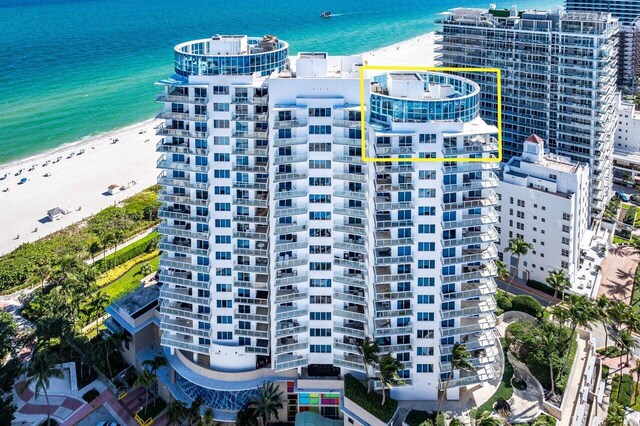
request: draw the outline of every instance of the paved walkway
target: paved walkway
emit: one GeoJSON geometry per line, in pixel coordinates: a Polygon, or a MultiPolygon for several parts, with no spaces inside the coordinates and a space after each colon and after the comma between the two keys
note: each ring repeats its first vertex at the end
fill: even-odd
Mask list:
{"type": "Polygon", "coordinates": [[[633,287],[633,280],[637,266],[640,260],[640,255],[633,247],[625,246],[619,246],[610,250],[608,255],[601,264],[602,270],[602,281],[599,290],[599,295],[603,294],[611,298],[623,300],[627,303],[630,303],[633,287]]]}
{"type": "Polygon", "coordinates": [[[18,407],[17,413],[29,416],[46,416],[48,412],[53,417],[61,421],[68,419],[73,413],[87,403],[84,400],[70,396],[62,395],[49,395],[49,406],[47,406],[46,399],[43,394],[36,398],[33,391],[28,387],[24,386],[25,381],[19,381],[14,386],[14,391],[17,398],[14,397],[14,401],[18,407]]]}

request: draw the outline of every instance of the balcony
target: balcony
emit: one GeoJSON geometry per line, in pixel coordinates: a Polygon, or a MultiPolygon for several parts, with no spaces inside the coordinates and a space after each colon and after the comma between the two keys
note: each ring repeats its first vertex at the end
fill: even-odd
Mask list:
{"type": "Polygon", "coordinates": [[[259,162],[255,161],[253,165],[243,164],[232,164],[232,171],[236,171],[252,173],[267,173],[267,162],[259,162]]]}
{"type": "Polygon", "coordinates": [[[303,145],[307,143],[307,138],[303,137],[300,137],[296,138],[275,138],[274,141],[274,147],[285,147],[299,145],[303,145]]]}
{"type": "Polygon", "coordinates": [[[463,196],[461,202],[442,203],[442,207],[444,211],[458,210],[470,208],[484,207],[488,207],[497,205],[499,201],[497,195],[492,190],[488,190],[486,195],[476,196],[463,196]]]}
{"type": "Polygon", "coordinates": [[[164,332],[160,342],[162,346],[167,346],[182,349],[193,352],[205,354],[209,355],[209,346],[195,344],[191,336],[185,336],[181,338],[177,336],[171,336],[168,332],[164,332]]]}
{"type": "Polygon", "coordinates": [[[158,177],[158,184],[165,186],[172,186],[185,188],[192,189],[208,189],[209,184],[205,182],[191,182],[189,178],[178,178],[167,176],[163,171],[158,177]]]}
{"type": "Polygon", "coordinates": [[[490,243],[487,247],[476,249],[468,249],[463,248],[461,251],[461,255],[442,259],[443,265],[451,265],[475,262],[486,262],[497,259],[498,255],[497,249],[493,243],[490,243]]]}
{"type": "Polygon", "coordinates": [[[168,94],[160,94],[156,95],[156,101],[161,102],[181,103],[201,105],[205,105],[209,102],[208,97],[194,97],[186,96],[179,92],[175,91],[168,94]]]}
{"type": "Polygon", "coordinates": [[[277,235],[290,234],[294,234],[299,232],[304,231],[308,228],[306,223],[297,223],[295,220],[294,223],[290,225],[282,226],[277,226],[274,232],[277,235]]]}
{"type": "Polygon", "coordinates": [[[465,318],[461,319],[461,325],[454,327],[441,329],[441,337],[448,337],[469,334],[491,330],[494,330],[496,326],[496,320],[495,315],[491,314],[477,319],[465,318]]]}
{"type": "Polygon", "coordinates": [[[344,325],[338,322],[334,322],[333,331],[348,336],[359,339],[364,339],[366,334],[364,330],[364,325],[362,322],[348,321],[344,321],[344,325]]]}
{"type": "Polygon", "coordinates": [[[350,173],[334,173],[334,179],[347,181],[354,182],[358,182],[362,183],[366,182],[366,177],[364,174],[350,173]]]}
{"type": "Polygon", "coordinates": [[[289,216],[304,215],[308,212],[308,206],[305,204],[299,207],[295,206],[288,206],[284,207],[276,206],[274,217],[276,218],[289,216]]]}
{"type": "Polygon", "coordinates": [[[344,291],[340,291],[336,290],[334,293],[334,299],[344,301],[344,302],[355,303],[362,305],[366,305],[365,293],[364,289],[356,289],[354,290],[344,291]]]}
{"type": "Polygon", "coordinates": [[[497,287],[493,279],[486,279],[476,283],[467,283],[461,285],[461,290],[442,294],[443,301],[451,301],[475,298],[485,298],[494,295],[497,291],[497,287]]]}
{"type": "Polygon", "coordinates": [[[334,308],[334,316],[339,317],[350,319],[357,321],[366,322],[367,320],[364,307],[359,305],[355,305],[353,306],[346,306],[342,309],[334,308]]]}
{"type": "Polygon", "coordinates": [[[472,266],[462,266],[462,272],[454,275],[448,275],[442,277],[442,283],[446,283],[445,284],[477,279],[490,278],[496,276],[497,271],[495,265],[491,263],[491,264],[472,266]]]}
{"type": "Polygon", "coordinates": [[[362,124],[360,120],[350,120],[338,119],[334,119],[333,125],[337,127],[340,127],[353,129],[357,129],[361,128],[362,124]]]}
{"type": "Polygon", "coordinates": [[[211,330],[203,330],[199,329],[193,325],[193,321],[176,318],[177,319],[171,319],[167,318],[163,318],[160,324],[160,329],[170,331],[174,333],[178,333],[197,336],[202,337],[211,337],[211,330]]]}
{"type": "Polygon", "coordinates": [[[292,319],[279,322],[277,328],[275,332],[275,337],[277,338],[285,336],[291,336],[299,334],[308,334],[308,329],[307,325],[302,325],[295,319],[292,319]]]}
{"type": "Polygon", "coordinates": [[[189,112],[181,112],[167,111],[161,110],[156,114],[155,118],[162,119],[178,120],[187,121],[197,121],[204,122],[208,118],[206,114],[192,114],[189,112]]]}
{"type": "Polygon", "coordinates": [[[265,146],[256,144],[255,148],[251,149],[247,148],[242,148],[234,147],[232,150],[232,154],[236,155],[255,156],[261,156],[263,157],[268,156],[268,148],[265,146]]]}
{"type": "Polygon", "coordinates": [[[191,215],[190,209],[178,208],[174,208],[170,206],[164,205],[158,210],[158,217],[162,219],[172,219],[184,221],[204,223],[208,223],[208,216],[203,216],[191,215]]]}
{"type": "Polygon", "coordinates": [[[167,225],[166,223],[162,223],[158,228],[158,233],[162,235],[178,237],[191,238],[207,240],[209,237],[208,233],[201,232],[197,232],[190,224],[184,225],[167,225]]]}
{"type": "Polygon", "coordinates": [[[359,235],[363,236],[366,235],[366,230],[364,224],[359,224],[349,223],[345,221],[345,223],[341,225],[342,224],[334,224],[334,229],[339,232],[343,232],[346,233],[359,235]]]}
{"type": "MultiPolygon", "coordinates": [[[[476,369],[480,368],[488,364],[494,364],[500,361],[500,357],[495,346],[485,348],[481,348],[474,350],[469,350],[471,357],[469,361],[476,369]]],[[[445,362],[439,361],[440,372],[451,372],[451,362],[445,362]]]]}
{"type": "Polygon", "coordinates": [[[352,269],[366,270],[367,266],[365,262],[365,258],[364,254],[356,253],[345,253],[342,258],[341,258],[334,254],[334,265],[352,269]]]}
{"type": "Polygon", "coordinates": [[[209,135],[209,131],[196,131],[183,128],[177,128],[162,124],[156,128],[156,135],[161,136],[170,136],[188,138],[193,138],[206,139],[209,135]]]}
{"type": "MultiPolygon", "coordinates": [[[[494,379],[496,375],[493,366],[489,365],[482,368],[472,373],[461,373],[460,378],[449,380],[449,388],[454,388],[464,386],[469,386],[483,383],[490,380],[494,379]]],[[[446,380],[442,380],[439,387],[443,391],[446,385],[446,380]]]]}
{"type": "Polygon", "coordinates": [[[333,158],[334,162],[352,164],[364,164],[363,159],[362,161],[362,156],[354,156],[348,155],[334,154],[333,158]]]}
{"type": "Polygon", "coordinates": [[[308,355],[290,355],[279,355],[276,357],[275,368],[276,371],[281,371],[289,369],[294,368],[302,367],[308,365],[308,355]]]}
{"type": "Polygon", "coordinates": [[[397,274],[392,274],[390,266],[375,266],[375,283],[377,284],[394,282],[403,281],[413,281],[413,273],[397,274]]]}
{"type": "Polygon", "coordinates": [[[268,190],[267,180],[261,180],[256,180],[253,182],[249,182],[233,181],[233,189],[241,189],[260,190],[264,191],[268,190]]]}
{"type": "Polygon", "coordinates": [[[234,288],[244,288],[260,290],[264,290],[268,289],[269,285],[269,279],[268,275],[257,274],[254,280],[246,280],[234,279],[233,284],[234,288]]]}
{"type": "Polygon", "coordinates": [[[308,315],[308,307],[303,307],[299,308],[295,306],[276,306],[276,314],[275,318],[277,322],[283,320],[296,318],[308,315]]]}
{"type": "Polygon", "coordinates": [[[235,303],[239,303],[244,305],[259,306],[269,306],[269,300],[264,298],[250,297],[242,297],[236,296],[235,295],[234,300],[235,303]]]}
{"type": "Polygon", "coordinates": [[[444,147],[444,156],[462,155],[478,153],[493,152],[498,150],[498,145],[496,141],[492,139],[492,141],[488,143],[485,141],[483,137],[479,136],[472,139],[471,141],[460,146],[450,147],[444,147]]]}
{"type": "Polygon", "coordinates": [[[351,199],[365,201],[367,198],[366,193],[363,191],[354,191],[346,189],[344,190],[335,190],[334,192],[334,196],[341,198],[351,199]]]}
{"type": "Polygon", "coordinates": [[[411,324],[407,324],[406,326],[393,326],[391,319],[375,319],[375,333],[374,338],[403,334],[410,334],[413,332],[413,328],[411,324]]]}
{"type": "Polygon", "coordinates": [[[308,299],[308,291],[306,290],[290,289],[286,289],[278,288],[276,292],[275,301],[276,304],[282,303],[286,303],[300,300],[304,300],[308,299]]]}
{"type": "Polygon", "coordinates": [[[266,122],[268,118],[268,116],[266,113],[262,114],[241,114],[235,113],[232,115],[232,119],[238,121],[264,122],[266,122]]]}
{"type": "Polygon", "coordinates": [[[303,127],[307,126],[307,120],[299,119],[295,119],[291,120],[278,120],[274,121],[274,129],[289,129],[299,127],[303,127]]]}
{"type": "Polygon", "coordinates": [[[352,147],[361,147],[362,143],[362,139],[358,138],[333,137],[335,138],[333,140],[335,145],[340,145],[352,147]]]}
{"type": "Polygon", "coordinates": [[[442,185],[443,192],[454,192],[474,190],[487,189],[495,188],[498,186],[499,180],[497,177],[493,176],[492,177],[472,180],[467,180],[460,184],[442,185]]]}
{"type": "Polygon", "coordinates": [[[365,278],[365,272],[357,273],[347,273],[345,270],[344,274],[336,274],[332,277],[334,282],[353,286],[358,288],[367,289],[367,284],[365,278]]]}
{"type": "Polygon", "coordinates": [[[307,193],[307,190],[301,189],[300,190],[296,189],[292,189],[288,190],[285,190],[277,192],[275,192],[274,197],[275,200],[291,199],[294,198],[306,197],[307,193]]]}
{"type": "Polygon", "coordinates": [[[254,207],[261,207],[265,208],[268,207],[268,198],[265,194],[265,196],[257,197],[252,199],[250,198],[244,198],[233,197],[233,203],[237,205],[247,206],[254,207]]]}
{"type": "Polygon", "coordinates": [[[268,225],[257,225],[254,231],[250,230],[242,231],[233,231],[233,237],[235,238],[250,239],[254,240],[265,241],[265,249],[266,247],[266,242],[268,238],[268,225]]]}
{"type": "Polygon", "coordinates": [[[190,257],[172,257],[167,254],[162,254],[161,262],[163,267],[168,268],[174,268],[188,271],[197,272],[210,273],[210,265],[199,265],[193,264],[190,257]]]}
{"type": "Polygon", "coordinates": [[[496,304],[492,297],[479,301],[462,301],[460,307],[453,310],[440,312],[443,319],[447,319],[465,317],[491,314],[495,312],[496,308],[496,304]]]}
{"type": "Polygon", "coordinates": [[[238,320],[253,321],[264,323],[270,323],[269,310],[267,307],[255,307],[255,313],[242,313],[237,310],[234,313],[234,319],[238,320]]]}
{"type": "Polygon", "coordinates": [[[339,355],[335,354],[334,357],[333,365],[351,370],[366,373],[364,362],[361,356],[351,354],[339,355]]]}
{"type": "Polygon", "coordinates": [[[304,172],[300,173],[279,173],[275,172],[278,174],[275,174],[274,179],[275,182],[284,182],[298,180],[306,180],[308,175],[304,172]]]}
{"type": "Polygon", "coordinates": [[[303,337],[299,338],[297,337],[283,337],[276,340],[275,354],[281,354],[301,350],[308,350],[308,340],[303,337]]]}
{"type": "Polygon", "coordinates": [[[334,338],[333,345],[334,349],[355,353],[359,353],[358,340],[347,336],[343,336],[343,338],[334,338]]]}
{"type": "Polygon", "coordinates": [[[491,208],[486,211],[480,214],[462,214],[460,220],[448,221],[443,221],[441,222],[443,229],[447,230],[457,228],[472,227],[486,225],[492,225],[498,223],[498,216],[494,209],[491,208]]]}
{"type": "Polygon", "coordinates": [[[334,206],[333,210],[334,214],[341,215],[349,217],[356,217],[362,219],[366,219],[365,206],[359,207],[352,206],[346,207],[342,207],[334,206]]]}
{"type": "Polygon", "coordinates": [[[193,295],[191,290],[186,288],[182,288],[168,287],[165,284],[160,291],[160,298],[167,300],[170,300],[202,305],[210,305],[210,298],[201,297],[197,297],[193,295]]]}
{"type": "Polygon", "coordinates": [[[239,97],[233,96],[230,102],[234,104],[247,105],[258,105],[262,106],[268,104],[268,99],[266,96],[262,97],[239,97]]]}
{"type": "Polygon", "coordinates": [[[252,132],[244,131],[233,131],[231,136],[234,138],[253,139],[267,139],[268,135],[268,132],[264,131],[256,131],[252,132]]]}
{"type": "Polygon", "coordinates": [[[274,157],[274,165],[290,164],[295,163],[302,162],[306,162],[308,158],[307,154],[303,154],[284,156],[278,156],[274,157]]]}
{"type": "Polygon", "coordinates": [[[305,256],[291,255],[288,254],[284,255],[280,255],[276,257],[275,270],[292,268],[297,266],[304,265],[308,263],[308,258],[305,256]]]}
{"type": "Polygon", "coordinates": [[[494,227],[490,225],[486,230],[476,231],[470,231],[462,232],[462,238],[447,240],[443,242],[443,247],[448,247],[465,246],[471,244],[477,244],[488,243],[496,241],[499,239],[499,235],[494,227]]]}
{"type": "Polygon", "coordinates": [[[269,220],[268,219],[268,208],[257,208],[254,215],[244,214],[234,214],[233,217],[234,221],[241,223],[264,224],[268,224],[269,220]]]}
{"type": "Polygon", "coordinates": [[[194,312],[188,307],[183,307],[179,304],[174,302],[171,303],[163,301],[160,308],[160,313],[165,315],[169,315],[201,321],[210,322],[211,320],[211,314],[206,314],[194,312]]]}

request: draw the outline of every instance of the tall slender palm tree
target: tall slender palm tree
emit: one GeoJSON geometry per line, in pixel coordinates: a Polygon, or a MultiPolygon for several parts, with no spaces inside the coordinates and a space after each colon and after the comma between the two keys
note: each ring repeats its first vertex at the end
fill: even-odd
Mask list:
{"type": "Polygon", "coordinates": [[[600,295],[595,302],[595,307],[597,315],[598,320],[602,325],[604,329],[605,333],[605,350],[608,345],[609,331],[610,319],[608,314],[608,310],[610,305],[610,300],[604,295],[600,295]]]}
{"type": "Polygon", "coordinates": [[[149,367],[152,373],[156,378],[154,385],[156,395],[158,392],[158,388],[157,373],[160,367],[164,367],[168,365],[168,359],[163,355],[157,355],[152,359],[145,360],[141,363],[143,367],[149,367]]]}
{"type": "Polygon", "coordinates": [[[113,376],[110,364],[110,356],[115,352],[119,350],[123,343],[130,341],[129,336],[123,331],[113,333],[103,333],[102,338],[97,341],[96,348],[102,356],[103,355],[106,360],[106,362],[110,378],[110,380],[113,376]]]}
{"type": "Polygon", "coordinates": [[[204,403],[203,398],[199,396],[192,401],[191,405],[188,410],[188,416],[190,425],[194,425],[194,421],[199,421],[201,417],[200,412],[201,407],[204,403]]]}
{"type": "Polygon", "coordinates": [[[638,344],[633,335],[627,330],[623,330],[617,337],[617,343],[620,350],[620,364],[622,364],[622,356],[626,354],[626,360],[625,365],[629,365],[629,359],[630,355],[634,349],[638,347],[638,344]]]}
{"type": "Polygon", "coordinates": [[[469,360],[471,355],[464,344],[456,343],[453,346],[451,353],[451,366],[444,389],[440,398],[436,414],[436,419],[439,414],[445,396],[454,373],[457,370],[471,372],[475,370],[475,368],[469,360]]]}
{"type": "Polygon", "coordinates": [[[497,270],[497,274],[496,272],[497,277],[501,280],[504,280],[509,277],[509,271],[507,266],[506,263],[501,260],[497,259],[494,263],[495,263],[497,270]]]}
{"type": "Polygon", "coordinates": [[[358,350],[362,357],[363,358],[363,362],[367,376],[368,390],[369,394],[371,390],[371,386],[372,376],[369,375],[369,370],[373,368],[379,361],[378,352],[379,354],[379,346],[377,341],[372,341],[368,336],[363,340],[358,343],[358,350]]]}
{"type": "MultiPolygon", "coordinates": [[[[554,289],[553,299],[557,298],[558,293],[562,293],[562,300],[564,303],[564,292],[571,288],[571,284],[569,280],[564,271],[565,270],[558,270],[550,271],[548,275],[545,279],[546,283],[554,289]]],[[[545,311],[551,303],[551,299],[545,308],[545,311]]]]}
{"type": "Polygon", "coordinates": [[[86,311],[88,315],[89,319],[95,318],[95,326],[96,334],[98,331],[98,321],[106,305],[110,302],[110,298],[104,293],[98,292],[90,299],[86,307],[86,311]]]}
{"type": "Polygon", "coordinates": [[[640,387],[640,359],[636,359],[635,365],[636,366],[630,369],[630,374],[636,374],[636,392],[634,392],[634,406],[637,401],[637,397],[638,391],[640,387]]]}
{"type": "Polygon", "coordinates": [[[175,425],[180,425],[182,421],[188,417],[188,410],[187,406],[183,402],[178,400],[175,400],[169,403],[167,408],[168,410],[167,414],[168,426],[175,425]]]}
{"type": "MultiPolygon", "coordinates": [[[[154,374],[152,374],[150,370],[143,369],[138,376],[134,382],[134,386],[140,386],[145,388],[145,406],[144,410],[147,411],[148,407],[149,388],[152,384],[154,380],[154,374]]],[[[155,400],[154,403],[155,406],[155,400]]]]}
{"type": "Polygon", "coordinates": [[[54,355],[45,350],[41,350],[33,354],[27,365],[25,372],[26,374],[26,379],[21,390],[34,383],[34,391],[36,398],[43,392],[46,400],[47,408],[47,425],[51,425],[50,404],[47,388],[49,387],[51,378],[63,378],[63,371],[57,364],[57,360],[54,355]]]}
{"type": "Polygon", "coordinates": [[[384,355],[379,362],[379,373],[380,375],[378,379],[382,385],[382,400],[381,404],[384,405],[386,401],[386,394],[385,389],[388,388],[390,389],[394,386],[403,383],[398,375],[398,371],[402,368],[402,364],[394,357],[390,353],[384,355]]]}
{"type": "Polygon", "coordinates": [[[567,348],[564,361],[558,375],[557,380],[561,379],[569,359],[577,328],[579,326],[586,329],[591,329],[591,323],[596,320],[596,311],[594,302],[590,299],[582,295],[578,296],[572,295],[569,300],[567,310],[568,319],[570,323],[571,332],[566,347],[567,348]]]}
{"type": "Polygon", "coordinates": [[[91,259],[92,263],[95,263],[95,256],[100,252],[102,248],[97,240],[93,240],[89,246],[89,252],[91,259]]]}
{"type": "Polygon", "coordinates": [[[52,267],[46,263],[38,264],[38,265],[35,271],[33,271],[28,279],[29,284],[31,289],[32,288],[37,285],[39,286],[44,285],[51,276],[52,272],[52,267]]]}
{"type": "Polygon", "coordinates": [[[505,248],[505,252],[511,252],[513,256],[516,256],[517,260],[516,265],[516,269],[514,274],[512,274],[511,279],[505,291],[508,292],[509,288],[513,282],[518,273],[519,265],[521,256],[527,254],[529,250],[533,248],[533,245],[519,238],[512,238],[509,242],[509,247],[505,248]]]}
{"type": "Polygon", "coordinates": [[[256,418],[261,419],[263,425],[267,426],[273,416],[278,420],[278,411],[284,407],[282,396],[284,392],[273,382],[266,382],[259,389],[258,396],[253,399],[250,405],[256,418]]]}
{"type": "Polygon", "coordinates": [[[551,396],[555,396],[555,384],[553,366],[553,354],[557,351],[558,343],[557,337],[551,333],[541,334],[541,346],[547,355],[547,360],[549,365],[549,369],[551,388],[551,396]]]}

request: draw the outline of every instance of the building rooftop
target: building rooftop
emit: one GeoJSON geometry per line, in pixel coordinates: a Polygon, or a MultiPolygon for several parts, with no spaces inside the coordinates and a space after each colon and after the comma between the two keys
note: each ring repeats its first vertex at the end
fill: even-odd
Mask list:
{"type": "Polygon", "coordinates": [[[391,79],[398,80],[413,80],[415,81],[420,80],[419,76],[415,73],[390,73],[389,76],[391,79]]]}
{"type": "Polygon", "coordinates": [[[140,288],[114,303],[121,309],[129,315],[135,318],[137,313],[138,315],[145,312],[139,312],[146,308],[154,302],[158,302],[160,288],[160,284],[155,283],[155,284],[150,285],[140,288]]]}

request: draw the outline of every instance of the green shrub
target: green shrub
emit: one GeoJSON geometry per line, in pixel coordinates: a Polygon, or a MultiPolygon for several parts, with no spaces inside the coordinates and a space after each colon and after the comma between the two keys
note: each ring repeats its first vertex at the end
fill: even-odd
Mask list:
{"type": "Polygon", "coordinates": [[[631,376],[627,374],[624,374],[620,382],[618,391],[617,402],[625,407],[630,406],[632,398],[634,386],[634,382],[631,376]]]}
{"type": "Polygon", "coordinates": [[[435,413],[431,412],[427,412],[418,410],[411,410],[406,417],[405,422],[410,426],[421,426],[430,425],[428,426],[434,425],[435,413]]]}
{"type": "MultiPolygon", "coordinates": [[[[528,280],[526,285],[532,288],[543,292],[552,296],[554,295],[554,289],[545,283],[533,280],[528,280]]],[[[561,291],[557,293],[557,298],[562,298],[563,294],[561,291]]]]}
{"type": "Polygon", "coordinates": [[[385,406],[381,405],[382,400],[382,396],[375,392],[367,393],[367,388],[358,380],[348,373],[344,378],[344,387],[345,397],[349,399],[371,414],[384,422],[389,422],[396,411],[398,405],[397,401],[387,395],[385,406]]]}
{"type": "Polygon", "coordinates": [[[512,310],[512,304],[511,300],[507,297],[503,296],[501,296],[496,299],[497,306],[504,312],[512,310]]]}
{"type": "Polygon", "coordinates": [[[627,211],[623,220],[623,223],[633,226],[635,222],[635,217],[637,212],[637,208],[636,207],[632,207],[627,210],[627,211]]]}
{"type": "Polygon", "coordinates": [[[535,317],[539,317],[542,312],[543,308],[541,304],[536,299],[531,296],[527,295],[518,295],[511,299],[512,306],[512,310],[524,312],[529,314],[535,317]]]}

